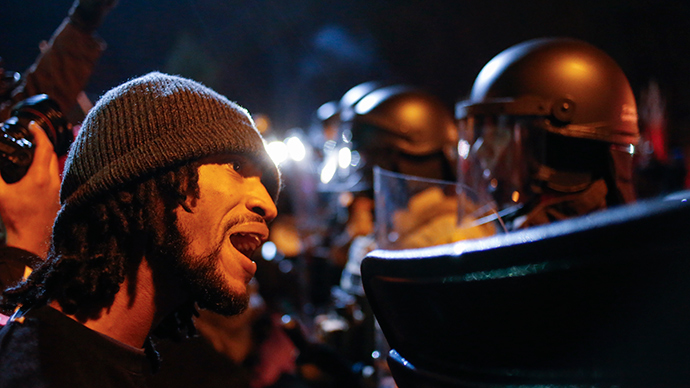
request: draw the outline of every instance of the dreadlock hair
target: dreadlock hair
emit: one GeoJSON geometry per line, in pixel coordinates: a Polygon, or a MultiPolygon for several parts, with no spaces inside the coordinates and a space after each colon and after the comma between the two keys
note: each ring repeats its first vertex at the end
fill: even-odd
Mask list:
{"type": "MultiPolygon", "coordinates": [[[[161,257],[176,249],[182,249],[180,235],[176,225],[177,218],[174,210],[190,196],[199,198],[198,175],[199,161],[194,161],[147,177],[95,198],[89,205],[64,206],[54,224],[51,248],[46,261],[30,275],[26,281],[6,291],[1,304],[6,308],[16,306],[37,307],[56,300],[66,314],[75,315],[79,320],[92,317],[111,304],[126,276],[135,273],[143,258],[161,257]]],[[[192,314],[196,313],[191,301],[166,319],[166,334],[175,336],[175,332],[193,334],[192,314]]]]}

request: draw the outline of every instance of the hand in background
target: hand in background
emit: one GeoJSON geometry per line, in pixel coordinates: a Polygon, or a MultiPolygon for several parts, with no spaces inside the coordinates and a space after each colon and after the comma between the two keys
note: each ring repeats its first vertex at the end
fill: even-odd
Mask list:
{"type": "Polygon", "coordinates": [[[6,228],[6,244],[29,251],[43,258],[47,255],[48,245],[54,220],[60,207],[59,200],[60,178],[58,170],[58,158],[48,137],[38,125],[32,122],[29,129],[34,138],[35,150],[33,161],[26,174],[22,179],[15,183],[9,185],[0,178],[0,216],[6,228]]]}

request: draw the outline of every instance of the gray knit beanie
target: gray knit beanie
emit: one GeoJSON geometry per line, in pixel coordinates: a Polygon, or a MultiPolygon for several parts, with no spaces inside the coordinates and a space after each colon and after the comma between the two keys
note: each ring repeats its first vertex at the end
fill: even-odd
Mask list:
{"type": "Polygon", "coordinates": [[[246,155],[262,165],[264,172],[262,180],[272,198],[276,201],[280,187],[280,178],[278,170],[266,152],[263,140],[246,110],[210,89],[194,81],[180,77],[154,72],[131,80],[107,92],[89,112],[70,151],[66,162],[60,196],[61,205],[80,205],[99,195],[157,171],[177,165],[183,162],[217,154],[229,153],[246,155]]]}

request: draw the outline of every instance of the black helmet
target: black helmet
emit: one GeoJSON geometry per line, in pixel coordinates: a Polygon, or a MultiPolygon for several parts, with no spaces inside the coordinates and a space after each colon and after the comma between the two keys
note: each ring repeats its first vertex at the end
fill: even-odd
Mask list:
{"type": "Polygon", "coordinates": [[[523,42],[500,53],[485,65],[475,80],[469,99],[456,104],[456,118],[460,120],[460,140],[458,144],[464,183],[491,191],[502,207],[536,201],[533,194],[543,194],[545,190],[558,194],[573,194],[590,188],[593,181],[605,180],[606,206],[628,202],[633,199],[631,182],[632,160],[631,156],[639,137],[635,98],[625,74],[612,58],[594,46],[578,40],[566,38],[544,38],[523,42]],[[513,171],[499,171],[508,168],[513,171]]]}
{"type": "Polygon", "coordinates": [[[368,94],[357,103],[354,108],[354,116],[351,121],[351,129],[353,141],[359,148],[372,147],[392,147],[401,152],[410,155],[426,155],[441,151],[450,146],[454,147],[457,140],[457,130],[451,113],[436,96],[405,86],[399,85],[378,89],[368,94]],[[368,144],[363,144],[369,137],[367,131],[375,132],[376,139],[385,143],[372,142],[368,144]]]}
{"type": "Polygon", "coordinates": [[[357,188],[350,188],[351,191],[371,190],[371,174],[373,167],[377,165],[387,170],[422,177],[455,181],[453,152],[457,143],[457,130],[450,110],[436,97],[420,90],[404,85],[385,86],[371,91],[359,100],[353,107],[350,117],[341,117],[342,122],[338,148],[341,155],[349,150],[352,154],[350,166],[344,166],[348,171],[344,173],[349,181],[357,183],[357,188]]]}

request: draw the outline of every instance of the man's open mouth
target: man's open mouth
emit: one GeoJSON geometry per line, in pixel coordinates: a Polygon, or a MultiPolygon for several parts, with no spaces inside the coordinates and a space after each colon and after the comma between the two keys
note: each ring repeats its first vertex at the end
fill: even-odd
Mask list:
{"type": "Polygon", "coordinates": [[[241,232],[230,235],[230,240],[233,246],[241,253],[249,258],[253,256],[254,251],[260,246],[262,242],[260,237],[256,234],[250,233],[243,233],[241,232]]]}

